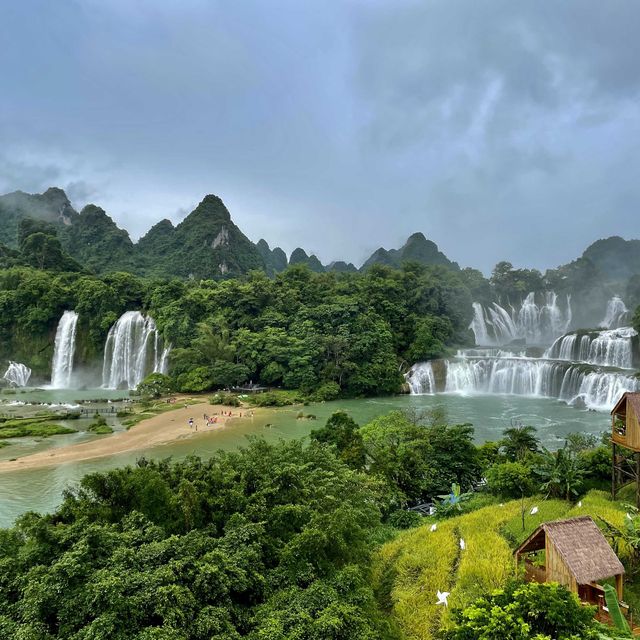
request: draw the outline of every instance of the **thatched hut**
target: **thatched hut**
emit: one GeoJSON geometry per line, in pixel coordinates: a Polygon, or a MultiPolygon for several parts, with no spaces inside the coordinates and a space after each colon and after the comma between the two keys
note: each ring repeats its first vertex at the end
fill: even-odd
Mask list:
{"type": "Polygon", "coordinates": [[[619,600],[622,600],[624,567],[592,518],[587,515],[568,519],[543,523],[514,552],[517,568],[523,556],[526,580],[544,582],[557,582],[578,595],[581,601],[602,606],[604,591],[599,582],[614,577],[619,600]],[[544,550],[544,565],[534,563],[531,559],[532,555],[544,550]]]}

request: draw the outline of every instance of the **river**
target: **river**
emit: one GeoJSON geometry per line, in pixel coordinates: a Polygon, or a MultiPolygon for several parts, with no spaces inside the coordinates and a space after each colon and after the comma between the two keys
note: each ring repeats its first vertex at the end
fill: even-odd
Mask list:
{"type": "MultiPolygon", "coordinates": [[[[141,455],[159,459],[170,457],[180,459],[192,454],[207,457],[218,449],[232,450],[245,444],[248,436],[259,435],[270,441],[306,437],[312,429],[320,427],[335,410],[344,409],[361,425],[380,415],[396,409],[423,411],[437,407],[443,411],[449,423],[472,423],[475,429],[475,438],[478,443],[499,439],[503,430],[514,424],[534,425],[543,444],[552,449],[560,447],[568,433],[577,432],[598,434],[608,429],[609,422],[607,413],[579,410],[552,399],[503,395],[478,395],[436,394],[353,400],[344,400],[291,408],[261,410],[252,418],[233,419],[227,427],[205,434],[199,434],[181,441],[131,453],[53,467],[0,473],[0,526],[10,526],[17,517],[27,511],[51,512],[60,504],[64,489],[80,480],[85,474],[134,463],[141,455]],[[314,414],[317,420],[297,419],[300,409],[306,414],[314,414]]],[[[93,437],[85,433],[57,436],[38,442],[26,440],[0,450],[0,457],[5,459],[52,446],[59,446],[93,437]]],[[[34,397],[30,394],[16,396],[16,400],[52,402],[52,393],[34,397]]],[[[70,396],[59,400],[70,402],[79,392],[67,392],[70,396]]],[[[91,397],[91,392],[82,392],[83,397],[91,397]]]]}

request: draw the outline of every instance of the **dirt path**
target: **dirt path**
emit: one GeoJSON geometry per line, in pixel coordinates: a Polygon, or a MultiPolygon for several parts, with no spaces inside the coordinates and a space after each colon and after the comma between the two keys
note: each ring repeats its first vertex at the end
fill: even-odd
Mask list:
{"type": "Polygon", "coordinates": [[[223,428],[229,418],[220,415],[221,411],[232,412],[232,417],[238,417],[242,409],[210,405],[207,401],[159,414],[145,420],[125,431],[87,442],[59,447],[24,456],[13,461],[0,461],[0,472],[21,469],[30,469],[49,466],[55,466],[66,463],[82,461],[140,450],[186,438],[190,438],[196,435],[195,427],[190,429],[188,422],[193,417],[198,434],[223,428]],[[209,426],[204,424],[203,414],[212,415],[217,414],[217,423],[209,426]]]}

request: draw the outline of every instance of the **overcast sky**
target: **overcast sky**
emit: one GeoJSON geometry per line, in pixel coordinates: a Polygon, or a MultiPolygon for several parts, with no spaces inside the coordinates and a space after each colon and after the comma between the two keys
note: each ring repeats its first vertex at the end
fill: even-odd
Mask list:
{"type": "Polygon", "coordinates": [[[488,272],[499,259],[542,269],[572,260],[593,240],[612,235],[640,238],[640,37],[640,3],[633,0],[524,1],[286,0],[2,0],[0,7],[0,191],[39,192],[54,184],[65,189],[77,209],[89,202],[99,204],[136,239],[162,217],[178,223],[208,192],[222,196],[238,226],[255,242],[262,237],[288,252],[300,245],[326,262],[342,258],[360,264],[377,246],[398,247],[411,232],[421,231],[453,259],[488,272]]]}

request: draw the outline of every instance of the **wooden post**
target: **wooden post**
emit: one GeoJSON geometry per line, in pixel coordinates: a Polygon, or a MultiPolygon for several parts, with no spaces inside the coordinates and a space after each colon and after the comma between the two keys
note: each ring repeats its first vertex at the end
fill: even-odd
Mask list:
{"type": "Polygon", "coordinates": [[[614,441],[612,444],[612,490],[611,488],[612,495],[612,499],[615,499],[616,495],[616,467],[617,447],[614,441]]]}
{"type": "Polygon", "coordinates": [[[619,601],[623,601],[623,574],[619,574],[615,576],[617,596],[619,601]]]}

